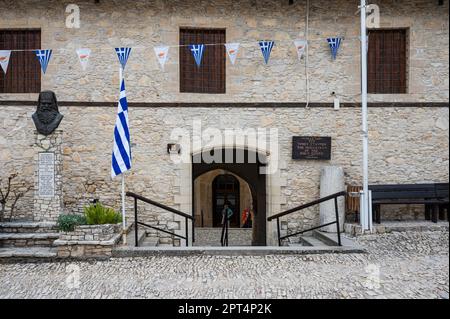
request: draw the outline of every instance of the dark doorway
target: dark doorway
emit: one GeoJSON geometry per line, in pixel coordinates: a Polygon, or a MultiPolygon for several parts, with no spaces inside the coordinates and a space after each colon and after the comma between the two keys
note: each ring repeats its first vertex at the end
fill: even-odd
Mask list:
{"type": "Polygon", "coordinates": [[[225,203],[229,203],[230,209],[234,212],[230,220],[230,227],[240,227],[240,222],[239,218],[240,214],[240,186],[239,182],[237,178],[230,174],[224,174],[216,177],[212,183],[213,199],[213,227],[222,227],[222,211],[224,207],[225,203]]]}
{"type": "MultiPolygon", "coordinates": [[[[266,165],[266,159],[265,155],[259,154],[253,151],[245,149],[215,149],[196,154],[192,156],[192,198],[193,212],[195,207],[195,195],[194,180],[203,174],[213,170],[219,169],[228,171],[238,176],[248,183],[253,200],[253,211],[254,213],[252,226],[253,230],[252,241],[252,245],[257,246],[266,246],[266,174],[260,174],[261,167],[266,165]],[[219,160],[205,162],[204,158],[210,159],[214,155],[214,159],[219,158],[219,160]]],[[[239,223],[240,210],[236,212],[237,223],[239,223]]]]}

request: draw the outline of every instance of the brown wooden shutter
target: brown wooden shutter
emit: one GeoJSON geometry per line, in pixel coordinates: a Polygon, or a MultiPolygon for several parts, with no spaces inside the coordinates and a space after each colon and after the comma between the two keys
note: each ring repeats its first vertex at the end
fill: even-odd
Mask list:
{"type": "Polygon", "coordinates": [[[407,93],[406,74],[406,29],[395,29],[391,30],[369,30],[368,75],[368,93],[407,93]]]}
{"type": "MultiPolygon", "coordinates": [[[[40,65],[33,51],[12,51],[6,77],[2,70],[0,70],[0,93],[39,93],[41,88],[41,74],[40,65]]],[[[0,29],[0,50],[20,50],[41,49],[41,31],[36,29],[2,30],[0,29]]]]}
{"type": "Polygon", "coordinates": [[[226,51],[223,44],[226,42],[225,29],[206,29],[180,28],[180,52],[179,56],[180,68],[180,92],[221,94],[226,92],[225,84],[226,80],[226,51]],[[204,51],[201,66],[197,67],[193,56],[189,49],[188,45],[195,44],[214,44],[219,43],[218,45],[206,45],[204,51]]]}

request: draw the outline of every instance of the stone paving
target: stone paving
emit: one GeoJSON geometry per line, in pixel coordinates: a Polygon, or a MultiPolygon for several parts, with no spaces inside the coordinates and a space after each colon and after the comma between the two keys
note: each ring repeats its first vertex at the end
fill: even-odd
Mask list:
{"type": "Polygon", "coordinates": [[[239,256],[208,256],[125,258],[106,261],[11,264],[0,264],[0,298],[444,298],[449,299],[449,231],[427,231],[423,232],[399,232],[386,234],[361,236],[357,239],[359,244],[367,248],[368,254],[350,254],[239,256]]]}

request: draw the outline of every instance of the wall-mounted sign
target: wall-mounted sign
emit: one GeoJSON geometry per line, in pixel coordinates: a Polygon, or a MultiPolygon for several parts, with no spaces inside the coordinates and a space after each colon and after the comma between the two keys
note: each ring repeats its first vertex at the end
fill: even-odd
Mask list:
{"type": "Polygon", "coordinates": [[[294,136],[292,143],[292,159],[311,160],[331,160],[331,137],[325,137],[303,136],[294,136]]]}

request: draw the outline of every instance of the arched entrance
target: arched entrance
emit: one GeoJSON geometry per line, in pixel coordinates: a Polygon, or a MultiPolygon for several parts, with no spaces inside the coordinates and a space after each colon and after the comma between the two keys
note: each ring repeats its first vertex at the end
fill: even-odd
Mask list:
{"type": "MultiPolygon", "coordinates": [[[[196,194],[196,189],[194,182],[198,177],[206,173],[216,170],[222,170],[240,178],[247,184],[251,195],[251,204],[253,212],[252,233],[252,237],[251,244],[255,246],[266,246],[266,174],[260,174],[262,166],[266,165],[265,155],[259,154],[253,151],[245,149],[214,149],[192,155],[192,211],[195,212],[197,203],[195,202],[196,194]],[[211,157],[215,160],[210,161],[211,157]]],[[[229,197],[236,196],[236,192],[232,196],[234,188],[238,186],[229,176],[222,181],[218,180],[215,184],[222,183],[218,188],[220,196],[216,197],[216,209],[222,209],[220,206],[226,195],[229,197]]],[[[238,225],[240,217],[242,216],[242,207],[239,207],[236,217],[235,225],[238,225]]],[[[197,220],[195,225],[198,226],[197,220]]]]}

